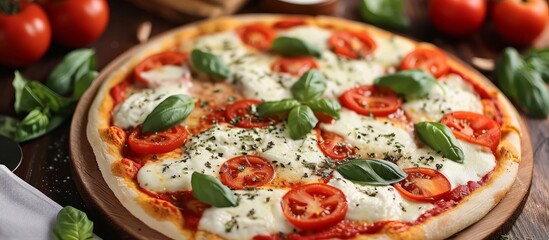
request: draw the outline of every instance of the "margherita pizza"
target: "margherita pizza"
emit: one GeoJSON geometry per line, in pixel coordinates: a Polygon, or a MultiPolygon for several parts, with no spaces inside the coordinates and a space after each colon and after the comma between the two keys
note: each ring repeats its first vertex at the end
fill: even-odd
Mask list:
{"type": "Polygon", "coordinates": [[[131,214],[152,228],[173,239],[313,239],[354,238],[435,239],[446,238],[479,220],[502,199],[514,181],[520,160],[520,141],[518,120],[502,94],[477,73],[464,66],[433,45],[415,42],[364,24],[328,17],[282,16],[267,15],[221,18],[178,29],[139,47],[138,52],[105,79],[89,112],[87,134],[103,177],[115,195],[131,214]]]}

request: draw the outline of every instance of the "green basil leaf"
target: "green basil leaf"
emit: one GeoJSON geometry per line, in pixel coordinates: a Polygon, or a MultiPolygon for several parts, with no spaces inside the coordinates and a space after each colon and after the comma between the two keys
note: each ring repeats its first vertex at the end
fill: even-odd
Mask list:
{"type": "Polygon", "coordinates": [[[273,41],[272,48],[273,51],[282,55],[291,57],[304,56],[313,56],[317,58],[321,57],[322,53],[320,49],[316,46],[312,45],[307,42],[297,38],[290,37],[284,36],[280,36],[282,37],[278,37],[273,41]]]}
{"type": "Polygon", "coordinates": [[[326,88],[326,81],[322,75],[315,69],[311,69],[304,73],[296,83],[291,87],[291,91],[295,99],[302,102],[306,102],[311,100],[317,98],[321,97],[324,92],[326,88]]]}
{"type": "Polygon", "coordinates": [[[374,185],[383,186],[402,181],[407,177],[407,174],[395,164],[388,161],[372,159],[353,159],[338,166],[336,170],[345,178],[359,184],[366,185],[374,185]]]}
{"type": "Polygon", "coordinates": [[[450,129],[446,126],[440,123],[434,122],[421,122],[416,124],[415,125],[415,130],[419,137],[422,141],[433,149],[440,152],[445,157],[449,159],[459,163],[463,163],[464,158],[464,154],[459,143],[455,137],[450,129]]]}
{"type": "Polygon", "coordinates": [[[379,77],[373,81],[375,85],[389,88],[398,93],[408,96],[422,96],[428,94],[436,83],[436,79],[432,75],[425,72],[426,71],[419,70],[413,69],[415,70],[406,70],[402,71],[392,74],[379,77]]]}
{"type": "Polygon", "coordinates": [[[93,233],[94,223],[88,219],[87,215],[83,212],[71,206],[67,206],[61,209],[57,215],[57,218],[53,228],[53,235],[55,239],[64,240],[89,240],[94,239],[93,233]]]}
{"type": "Polygon", "coordinates": [[[232,207],[237,205],[237,198],[229,188],[221,183],[218,179],[212,176],[204,174],[197,172],[193,172],[191,178],[191,183],[193,196],[198,200],[216,207],[232,207]]]}
{"type": "Polygon", "coordinates": [[[194,102],[192,98],[186,95],[180,94],[170,96],[157,105],[144,121],[142,131],[144,132],[149,131],[156,132],[160,132],[171,128],[184,121],[190,114],[194,108],[194,102]]]}
{"type": "Polygon", "coordinates": [[[0,115],[0,135],[13,139],[18,125],[19,125],[20,121],[18,119],[14,118],[8,116],[0,115]]]}
{"type": "Polygon", "coordinates": [[[46,109],[42,110],[37,108],[29,113],[19,124],[16,129],[13,139],[17,142],[22,142],[34,139],[42,136],[50,132],[57,127],[63,123],[66,118],[65,116],[59,115],[50,116],[50,112],[46,109]]]}
{"type": "Polygon", "coordinates": [[[222,60],[222,59],[213,54],[198,49],[194,49],[191,53],[191,61],[193,66],[200,71],[212,76],[225,79],[229,76],[229,69],[222,60]]]}
{"type": "Polygon", "coordinates": [[[290,112],[288,118],[288,125],[290,137],[293,139],[301,139],[306,135],[311,132],[311,130],[315,127],[318,122],[318,120],[315,116],[311,108],[305,105],[301,105],[293,108],[290,112]]]}
{"type": "Polygon", "coordinates": [[[534,70],[529,68],[524,68],[516,73],[515,78],[516,99],[514,98],[515,102],[519,104],[524,111],[531,117],[538,118],[546,118],[549,114],[549,93],[547,87],[544,83],[540,74],[534,70]]]}
{"type": "Polygon", "coordinates": [[[386,27],[398,30],[404,30],[408,28],[410,24],[408,19],[405,14],[404,9],[404,4],[402,0],[362,0],[360,8],[361,16],[365,21],[378,26],[386,27]]]}
{"type": "Polygon", "coordinates": [[[97,78],[99,74],[97,71],[93,70],[89,71],[78,79],[75,84],[74,86],[73,95],[73,99],[80,99],[80,98],[89,87],[93,81],[97,78]]]}
{"type": "Polygon", "coordinates": [[[496,76],[498,83],[499,88],[508,96],[512,98],[517,96],[517,90],[515,86],[516,81],[515,78],[515,73],[519,72],[524,67],[525,63],[517,51],[513,48],[506,48],[503,53],[498,62],[496,66],[496,76]]]}
{"type": "Polygon", "coordinates": [[[288,112],[295,107],[300,105],[301,104],[297,101],[293,99],[282,99],[284,100],[276,101],[269,101],[263,102],[257,106],[257,112],[258,116],[263,116],[276,115],[283,114],[288,112]]]}
{"type": "Polygon", "coordinates": [[[57,93],[63,95],[68,94],[73,88],[75,82],[79,79],[86,73],[91,70],[95,69],[95,54],[94,50],[90,49],[78,49],[69,53],[62,61],[51,73],[45,85],[57,93]]]}
{"type": "Polygon", "coordinates": [[[549,83],[549,48],[545,48],[543,49],[533,49],[528,52],[525,57],[527,64],[538,72],[539,72],[543,80],[547,83],[549,83]]]}
{"type": "Polygon", "coordinates": [[[332,117],[337,120],[341,119],[340,118],[341,105],[340,104],[337,100],[333,99],[329,99],[319,98],[308,102],[307,105],[311,108],[313,112],[320,112],[328,115],[332,117]]]}
{"type": "Polygon", "coordinates": [[[26,79],[16,70],[13,84],[15,91],[15,97],[16,97],[14,106],[16,113],[29,112],[37,108],[45,109],[46,108],[54,112],[67,112],[73,104],[70,99],[60,96],[39,82],[35,81],[30,81],[26,79]]]}

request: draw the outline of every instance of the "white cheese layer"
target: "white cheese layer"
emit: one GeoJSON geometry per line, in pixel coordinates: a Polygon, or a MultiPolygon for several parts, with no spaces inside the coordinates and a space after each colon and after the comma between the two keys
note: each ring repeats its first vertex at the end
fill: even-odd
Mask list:
{"type": "Polygon", "coordinates": [[[424,97],[410,98],[404,103],[402,107],[411,118],[411,120],[415,123],[423,121],[438,121],[447,113],[454,111],[467,111],[471,112],[482,113],[482,104],[479,97],[475,92],[471,85],[467,84],[459,75],[451,74],[438,80],[441,86],[442,87],[434,86],[429,94],[424,97]]]}
{"type": "Polygon", "coordinates": [[[279,36],[286,36],[296,38],[308,42],[308,43],[321,49],[322,50],[326,50],[329,48],[328,44],[328,40],[332,33],[325,29],[314,26],[296,26],[280,33],[279,36]]]}
{"type": "Polygon", "coordinates": [[[188,94],[189,84],[181,82],[180,84],[164,85],[158,88],[150,89],[144,89],[129,96],[120,104],[113,109],[113,121],[114,125],[123,128],[135,127],[138,125],[143,123],[145,119],[154,109],[160,103],[169,96],[179,94],[188,94]]]}
{"type": "Polygon", "coordinates": [[[165,85],[169,85],[181,83],[183,82],[190,86],[191,82],[190,79],[191,75],[190,74],[190,70],[185,66],[165,65],[160,67],[141,73],[141,78],[148,82],[148,87],[152,88],[156,88],[165,85]]]}
{"type": "Polygon", "coordinates": [[[199,38],[194,41],[194,45],[189,48],[188,46],[184,47],[189,51],[195,48],[200,50],[205,51],[220,57],[225,64],[229,65],[236,61],[240,58],[247,54],[248,54],[248,50],[244,44],[243,44],[238,35],[235,31],[225,31],[227,32],[222,32],[204,36],[199,38]]]}
{"type": "Polygon", "coordinates": [[[291,232],[293,228],[285,218],[282,212],[280,203],[283,196],[288,190],[275,189],[273,190],[261,189],[254,191],[244,191],[242,190],[234,191],[239,197],[239,205],[234,207],[218,208],[213,207],[206,210],[203,215],[199,223],[198,229],[208,231],[216,234],[226,239],[251,239],[257,235],[265,235],[274,234],[280,232],[286,233],[291,232]]]}
{"type": "Polygon", "coordinates": [[[373,37],[377,44],[377,47],[374,53],[374,61],[375,61],[384,65],[400,65],[402,58],[415,49],[415,45],[411,42],[401,38],[396,37],[384,38],[373,36],[373,37]]]}

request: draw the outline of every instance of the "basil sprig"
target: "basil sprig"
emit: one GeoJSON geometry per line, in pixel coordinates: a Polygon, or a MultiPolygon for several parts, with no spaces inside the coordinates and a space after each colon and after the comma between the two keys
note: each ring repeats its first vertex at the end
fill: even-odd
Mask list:
{"type": "Polygon", "coordinates": [[[404,9],[404,4],[402,0],[362,0],[360,8],[361,16],[365,21],[378,26],[386,27],[398,30],[406,30],[409,26],[409,21],[405,14],[404,9]]]}
{"type": "Polygon", "coordinates": [[[180,94],[170,96],[157,105],[153,110],[146,118],[143,123],[142,131],[145,132],[147,131],[158,132],[164,131],[171,128],[184,121],[190,114],[194,108],[194,102],[192,98],[186,95],[180,94]]]}
{"type": "Polygon", "coordinates": [[[94,239],[93,233],[94,223],[88,219],[87,215],[83,212],[75,208],[70,206],[66,206],[58,212],[56,221],[53,227],[53,238],[60,240],[90,240],[94,239]]]}
{"type": "Polygon", "coordinates": [[[69,93],[74,87],[76,82],[80,80],[84,75],[96,68],[95,54],[94,50],[90,49],[78,49],[71,52],[66,56],[64,58],[61,63],[54,68],[47,80],[46,85],[47,86],[54,91],[62,95],[69,93]]]}
{"type": "Polygon", "coordinates": [[[528,65],[536,71],[539,72],[543,80],[547,83],[549,83],[549,48],[545,48],[541,49],[533,49],[528,52],[525,57],[525,60],[528,65]]]}
{"type": "Polygon", "coordinates": [[[436,79],[431,75],[422,70],[413,69],[415,70],[407,70],[396,72],[396,73],[376,78],[374,82],[375,85],[389,88],[398,93],[408,96],[422,96],[428,94],[436,83],[436,79]]]}
{"type": "Polygon", "coordinates": [[[372,185],[383,186],[402,181],[407,177],[407,174],[395,164],[384,160],[368,159],[353,159],[338,166],[336,170],[346,179],[358,184],[365,185],[372,185]]]}
{"type": "Polygon", "coordinates": [[[304,56],[312,56],[317,58],[321,57],[322,53],[320,49],[316,46],[312,45],[307,42],[297,38],[285,36],[280,36],[282,37],[278,37],[273,41],[272,48],[273,51],[282,55],[291,57],[304,56]]]}
{"type": "Polygon", "coordinates": [[[198,200],[216,207],[232,207],[237,205],[237,198],[232,192],[229,188],[224,185],[215,177],[197,172],[193,172],[191,178],[191,183],[193,196],[198,200]]]}
{"type": "Polygon", "coordinates": [[[334,118],[335,119],[339,119],[340,117],[340,113],[341,107],[340,103],[336,100],[332,99],[320,98],[318,99],[314,99],[308,102],[307,105],[311,108],[313,112],[321,112],[326,114],[334,118]]]}
{"type": "Polygon", "coordinates": [[[449,159],[459,163],[463,163],[464,158],[464,154],[459,143],[449,128],[443,124],[435,122],[421,122],[416,124],[415,125],[415,130],[419,137],[422,141],[433,149],[440,152],[443,156],[449,159]]]}
{"type": "Polygon", "coordinates": [[[310,132],[316,125],[318,121],[310,107],[305,105],[302,105],[295,107],[289,112],[288,121],[288,126],[291,139],[297,139],[301,138],[310,132]]]}
{"type": "Polygon", "coordinates": [[[292,95],[295,99],[302,102],[306,102],[311,100],[317,98],[321,97],[323,93],[326,89],[326,80],[322,76],[317,70],[312,69],[304,73],[296,83],[295,82],[291,88],[292,95]]]}
{"type": "Polygon", "coordinates": [[[191,62],[194,67],[200,71],[212,76],[219,78],[227,78],[229,75],[229,69],[222,60],[222,59],[215,55],[198,49],[194,49],[191,53],[191,62]]]}
{"type": "Polygon", "coordinates": [[[300,102],[293,99],[283,99],[285,100],[275,101],[267,101],[260,104],[261,105],[257,107],[257,114],[260,116],[277,115],[289,112],[292,109],[300,105],[300,102]]]}

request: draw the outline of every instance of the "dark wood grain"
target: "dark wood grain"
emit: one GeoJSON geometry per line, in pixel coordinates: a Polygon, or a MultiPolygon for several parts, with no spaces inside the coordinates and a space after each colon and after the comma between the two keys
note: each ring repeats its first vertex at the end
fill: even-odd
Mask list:
{"type": "MultiPolygon", "coordinates": [[[[110,222],[89,205],[85,205],[73,182],[69,164],[69,149],[68,145],[69,123],[65,122],[60,128],[41,138],[22,144],[24,159],[16,174],[57,202],[62,205],[72,205],[87,211],[96,224],[96,234],[108,239],[116,239],[123,238],[110,222]]],[[[516,239],[549,239],[549,169],[549,121],[524,118],[529,126],[535,161],[533,182],[528,196],[503,227],[489,238],[496,239],[503,234],[509,234],[516,239]]],[[[426,12],[427,0],[407,0],[406,12],[412,21],[410,30],[401,34],[423,41],[432,42],[466,62],[470,62],[472,56],[496,59],[505,45],[498,38],[490,24],[483,27],[482,31],[467,39],[452,39],[437,33],[430,24],[426,12]]],[[[109,1],[111,16],[108,29],[102,37],[91,46],[97,51],[98,67],[102,68],[120,54],[136,44],[135,31],[142,21],[152,21],[154,35],[178,26],[154,16],[123,1],[109,1]]],[[[28,67],[20,69],[27,78],[45,81],[47,75],[69,50],[53,45],[43,59],[28,67]]],[[[0,68],[0,114],[15,116],[13,105],[14,92],[11,83],[13,76],[13,69],[0,68]]],[[[335,15],[359,21],[358,0],[342,0],[335,15]]],[[[264,11],[259,8],[258,1],[252,1],[239,12],[255,12],[264,11]]],[[[549,31],[546,31],[544,36],[537,41],[536,46],[549,46],[549,31]]],[[[486,73],[489,78],[494,79],[490,73],[486,73]]]]}

